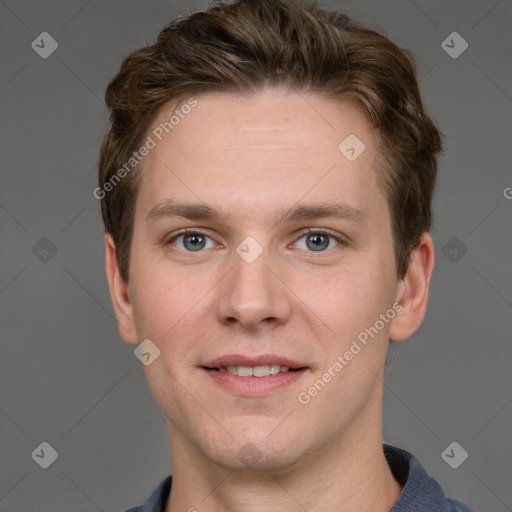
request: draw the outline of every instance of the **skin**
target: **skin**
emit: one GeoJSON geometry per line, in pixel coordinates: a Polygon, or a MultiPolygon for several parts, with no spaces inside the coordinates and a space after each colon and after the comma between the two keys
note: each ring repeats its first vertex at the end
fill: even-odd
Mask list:
{"type": "MultiPolygon", "coordinates": [[[[393,477],[382,452],[382,382],[388,339],[401,340],[411,335],[422,322],[427,303],[429,281],[435,260],[432,239],[426,232],[411,255],[409,269],[402,280],[396,273],[389,207],[376,177],[383,169],[377,149],[377,135],[356,106],[319,97],[269,89],[247,97],[218,93],[199,96],[197,107],[145,157],[135,216],[129,282],[120,278],[113,239],[106,235],[107,275],[122,337],[131,344],[150,338],[162,353],[145,371],[150,388],[168,422],[173,476],[172,492],[166,511],[190,510],[227,511],[390,511],[402,489],[393,477]],[[254,355],[272,353],[302,362],[308,369],[295,383],[262,397],[238,396],[217,386],[200,365],[224,354],[254,355]],[[396,302],[402,309],[306,406],[298,402],[298,393],[308,390],[349,347],[360,332],[374,324],[396,302]],[[219,212],[220,220],[190,219],[174,216],[148,218],[149,212],[168,200],[206,205],[219,212]],[[280,214],[291,207],[335,204],[359,210],[360,216],[279,221],[280,214]],[[204,249],[190,252],[175,232],[188,227],[210,237],[204,249]],[[350,133],[365,143],[364,152],[352,163],[337,148],[350,133]],[[253,263],[246,263],[235,250],[248,235],[255,239],[263,251],[253,263]],[[325,251],[314,251],[307,243],[306,228],[339,237],[344,243],[332,239],[325,251]],[[238,454],[246,445],[258,455],[248,468],[238,454]]],[[[153,127],[168,118],[170,109],[164,109],[153,122],[153,127]]]]}

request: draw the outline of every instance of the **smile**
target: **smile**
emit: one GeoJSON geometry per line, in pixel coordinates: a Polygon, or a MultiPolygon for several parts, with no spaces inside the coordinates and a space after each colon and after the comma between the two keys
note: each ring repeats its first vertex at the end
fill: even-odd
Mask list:
{"type": "Polygon", "coordinates": [[[208,362],[199,367],[214,384],[231,394],[247,397],[258,397],[267,396],[278,390],[293,384],[308,372],[310,368],[290,359],[268,354],[263,354],[257,357],[251,357],[239,355],[227,355],[208,362]]]}
{"type": "Polygon", "coordinates": [[[244,366],[222,366],[218,368],[211,368],[220,372],[227,372],[240,377],[251,377],[251,376],[260,378],[281,373],[286,373],[290,371],[296,371],[299,369],[294,369],[287,366],[283,366],[276,364],[265,364],[252,367],[244,366]]]}

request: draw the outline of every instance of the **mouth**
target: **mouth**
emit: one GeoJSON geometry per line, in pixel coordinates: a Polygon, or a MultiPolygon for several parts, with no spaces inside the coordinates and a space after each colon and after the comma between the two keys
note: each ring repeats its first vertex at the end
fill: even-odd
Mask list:
{"type": "Polygon", "coordinates": [[[310,368],[298,362],[286,358],[273,355],[264,355],[257,357],[248,357],[236,355],[219,357],[199,367],[218,385],[234,394],[244,396],[261,396],[268,395],[281,388],[291,385],[303,376],[310,368]]]}
{"type": "Polygon", "coordinates": [[[254,377],[258,378],[267,377],[271,375],[276,375],[280,373],[296,372],[307,369],[304,367],[293,368],[286,365],[273,364],[266,364],[254,366],[244,366],[234,365],[215,367],[203,367],[205,370],[221,372],[228,372],[233,375],[237,375],[239,377],[254,377]]]}

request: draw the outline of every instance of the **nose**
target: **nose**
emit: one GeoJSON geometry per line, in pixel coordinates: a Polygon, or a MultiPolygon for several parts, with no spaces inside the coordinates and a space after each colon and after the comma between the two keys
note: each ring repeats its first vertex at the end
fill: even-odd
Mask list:
{"type": "Polygon", "coordinates": [[[237,253],[233,253],[232,259],[233,267],[223,280],[219,290],[219,299],[217,303],[217,313],[219,322],[225,325],[237,325],[249,330],[263,330],[286,323],[291,316],[293,295],[280,274],[277,264],[272,261],[269,251],[264,250],[256,260],[249,263],[241,258],[237,253]]]}

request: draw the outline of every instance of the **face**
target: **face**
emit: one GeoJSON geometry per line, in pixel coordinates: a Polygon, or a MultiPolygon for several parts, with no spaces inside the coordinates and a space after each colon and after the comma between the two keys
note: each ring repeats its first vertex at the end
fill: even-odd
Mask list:
{"type": "MultiPolygon", "coordinates": [[[[375,133],[357,107],[312,95],[267,91],[248,97],[214,93],[197,97],[197,105],[146,155],[135,215],[129,279],[124,306],[124,338],[133,343],[149,338],[161,353],[145,370],[150,387],[169,424],[172,451],[226,468],[250,467],[277,471],[316,456],[334,445],[340,447],[380,431],[382,376],[389,336],[401,313],[396,301],[402,299],[404,289],[396,274],[389,208],[376,176],[381,170],[375,133]],[[339,145],[352,133],[351,144],[339,145]]],[[[170,117],[168,110],[159,114],[148,134],[170,117]]]]}

